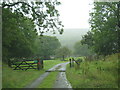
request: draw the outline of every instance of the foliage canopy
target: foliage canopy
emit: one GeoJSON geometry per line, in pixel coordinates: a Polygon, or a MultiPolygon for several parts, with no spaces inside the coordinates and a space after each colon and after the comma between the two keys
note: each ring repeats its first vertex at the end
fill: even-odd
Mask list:
{"type": "MultiPolygon", "coordinates": [[[[3,2],[2,3],[2,35],[3,57],[3,61],[7,61],[6,62],[11,58],[16,57],[18,58],[23,57],[28,57],[37,56],[39,51],[39,53],[44,52],[47,56],[53,55],[54,53],[54,49],[58,48],[60,45],[59,41],[54,37],[46,37],[48,36],[43,37],[44,41],[45,41],[43,47],[41,48],[42,43],[41,45],[40,42],[43,40],[37,39],[41,36],[43,36],[43,32],[44,33],[48,31],[52,31],[55,35],[55,31],[58,30],[62,35],[63,30],[63,26],[61,21],[59,21],[59,14],[57,9],[56,8],[57,5],[60,5],[60,2],[55,1],[57,0],[50,2],[44,2],[46,1],[40,2],[34,2],[36,1],[29,2],[31,1],[26,2],[22,2],[18,0],[19,1],[14,2],[10,0],[7,1],[3,2]],[[46,48],[49,48],[49,52],[45,53],[46,48]],[[53,44],[54,48],[49,46],[52,46],[53,44]],[[44,50],[42,51],[40,52],[40,50],[44,50]],[[52,50],[53,48],[53,52],[52,50]],[[40,33],[40,36],[39,35],[40,33]]],[[[43,57],[43,53],[38,55],[42,55],[43,57]]]]}
{"type": "Polygon", "coordinates": [[[114,53],[120,52],[120,48],[118,46],[120,42],[119,42],[120,40],[118,39],[120,39],[118,34],[120,33],[120,17],[119,19],[120,13],[120,2],[95,2],[94,5],[93,11],[90,13],[91,17],[90,21],[91,27],[91,31],[89,31],[84,37],[83,35],[82,43],[85,44],[86,44],[94,50],[97,54],[106,56],[107,55],[114,53]]]}

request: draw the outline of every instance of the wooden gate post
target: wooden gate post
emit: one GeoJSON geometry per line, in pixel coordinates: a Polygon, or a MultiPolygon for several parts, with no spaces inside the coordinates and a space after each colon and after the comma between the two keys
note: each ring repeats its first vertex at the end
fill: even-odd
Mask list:
{"type": "Polygon", "coordinates": [[[37,69],[40,70],[40,59],[37,59],[37,69]]]}
{"type": "Polygon", "coordinates": [[[42,58],[40,61],[41,66],[40,64],[42,70],[44,68],[44,64],[42,58]]]}
{"type": "Polygon", "coordinates": [[[69,59],[70,63],[70,67],[72,67],[71,64],[71,59],[69,59]]]}

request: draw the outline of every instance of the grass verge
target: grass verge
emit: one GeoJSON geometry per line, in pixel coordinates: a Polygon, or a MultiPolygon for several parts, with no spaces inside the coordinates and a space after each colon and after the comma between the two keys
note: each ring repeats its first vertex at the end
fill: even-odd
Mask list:
{"type": "Polygon", "coordinates": [[[69,65],[67,65],[67,69],[66,74],[67,78],[71,84],[73,88],[118,88],[118,54],[116,54],[114,55],[108,56],[105,61],[100,60],[88,62],[82,62],[80,66],[80,69],[76,69],[76,66],[71,68],[70,69],[69,65]]]}
{"type": "Polygon", "coordinates": [[[55,81],[57,77],[57,74],[60,72],[51,72],[44,80],[40,85],[38,88],[53,88],[55,81]]]}
{"type": "Polygon", "coordinates": [[[12,70],[12,68],[9,68],[8,65],[7,65],[3,63],[2,72],[2,87],[5,88],[21,88],[25,87],[25,86],[33,81],[37,78],[42,74],[44,73],[44,71],[52,67],[57,64],[61,63],[65,63],[63,61],[55,60],[45,60],[44,63],[44,69],[39,71],[37,70],[31,70],[33,69],[25,71],[19,70],[12,70]]]}

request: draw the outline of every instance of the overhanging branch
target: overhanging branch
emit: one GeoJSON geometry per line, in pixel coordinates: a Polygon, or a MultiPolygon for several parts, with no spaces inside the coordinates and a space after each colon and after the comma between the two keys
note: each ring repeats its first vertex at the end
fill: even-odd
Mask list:
{"type": "Polygon", "coordinates": [[[3,2],[2,4],[2,8],[7,7],[5,6],[10,7],[20,4],[20,3],[23,4],[27,5],[27,6],[32,8],[32,6],[31,6],[27,3],[23,2],[19,2],[7,4],[3,2]]]}

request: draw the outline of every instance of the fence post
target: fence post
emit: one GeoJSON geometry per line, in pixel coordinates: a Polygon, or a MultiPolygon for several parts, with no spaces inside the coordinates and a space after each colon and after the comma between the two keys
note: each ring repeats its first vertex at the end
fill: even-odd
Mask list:
{"type": "Polygon", "coordinates": [[[72,59],[72,67],[74,67],[74,61],[75,61],[73,57],[72,59]]]}
{"type": "Polygon", "coordinates": [[[71,59],[69,59],[70,63],[70,68],[71,66],[71,59]]]}
{"type": "Polygon", "coordinates": [[[37,59],[37,69],[40,70],[40,59],[37,59]]]}
{"type": "Polygon", "coordinates": [[[44,68],[44,64],[42,59],[41,58],[40,63],[42,65],[40,65],[42,69],[44,68]]]}

